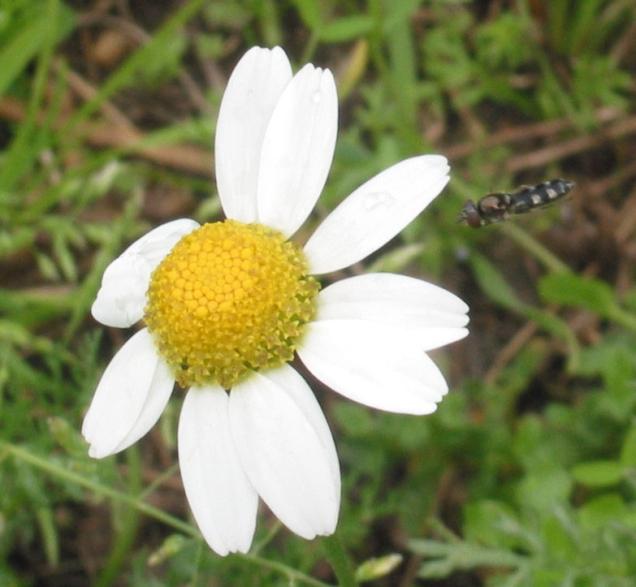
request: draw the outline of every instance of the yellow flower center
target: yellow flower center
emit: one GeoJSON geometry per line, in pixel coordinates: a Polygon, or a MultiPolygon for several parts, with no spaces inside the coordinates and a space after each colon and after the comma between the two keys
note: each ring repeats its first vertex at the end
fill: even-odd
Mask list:
{"type": "Polygon", "coordinates": [[[277,231],[258,224],[247,224],[229,220],[204,225],[186,236],[175,246],[152,274],[145,311],[145,321],[161,353],[181,386],[216,384],[228,389],[247,376],[250,372],[278,366],[292,359],[306,323],[312,320],[315,314],[319,283],[307,273],[307,261],[302,251],[277,231]]]}

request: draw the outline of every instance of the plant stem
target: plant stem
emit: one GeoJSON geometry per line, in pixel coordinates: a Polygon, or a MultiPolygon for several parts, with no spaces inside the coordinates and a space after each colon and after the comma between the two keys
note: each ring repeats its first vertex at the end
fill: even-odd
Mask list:
{"type": "Polygon", "coordinates": [[[616,305],[615,305],[608,314],[609,317],[617,323],[626,328],[635,332],[636,332],[636,316],[616,305]]]}
{"type": "Polygon", "coordinates": [[[8,443],[2,442],[1,447],[16,458],[47,472],[56,477],[70,482],[90,490],[97,494],[101,495],[131,506],[143,513],[160,521],[185,534],[194,538],[200,538],[200,534],[193,526],[142,501],[137,497],[131,496],[80,475],[51,460],[47,460],[32,453],[22,447],[8,443]]]}
{"type": "Polygon", "coordinates": [[[507,224],[503,224],[499,226],[500,230],[544,265],[550,272],[559,273],[570,272],[569,267],[544,246],[522,229],[511,223],[507,224]]]}
{"type": "MultiPolygon", "coordinates": [[[[312,587],[333,587],[328,584],[313,578],[282,563],[264,558],[256,555],[238,553],[235,556],[253,564],[274,570],[288,577],[289,579],[301,582],[312,587]]],[[[348,585],[341,582],[341,586],[348,585]]],[[[355,586],[355,582],[350,585],[355,586]]]]}
{"type": "MultiPolygon", "coordinates": [[[[92,480],[84,477],[53,461],[41,457],[20,446],[0,441],[0,458],[9,455],[44,471],[58,478],[83,487],[95,493],[132,507],[137,511],[155,519],[196,540],[201,540],[201,536],[198,530],[192,525],[166,513],[146,503],[136,496],[131,496],[92,480]]],[[[326,583],[322,582],[280,562],[274,561],[255,555],[238,553],[233,556],[253,564],[276,571],[292,580],[314,587],[331,587],[326,583]]],[[[351,582],[341,582],[341,585],[348,587],[356,585],[351,582]]]]}
{"type": "MultiPolygon", "coordinates": [[[[110,553],[95,583],[95,587],[109,587],[116,582],[126,561],[137,536],[140,518],[139,511],[132,507],[126,505],[118,510],[114,509],[112,513],[114,528],[118,528],[110,553]]],[[[141,480],[141,463],[137,447],[132,447],[126,454],[128,462],[128,486],[131,494],[138,495],[140,490],[141,480]]]]}
{"type": "Polygon", "coordinates": [[[322,544],[329,562],[337,576],[340,587],[355,587],[357,584],[351,562],[338,535],[334,535],[326,537],[322,540],[322,544]]]}

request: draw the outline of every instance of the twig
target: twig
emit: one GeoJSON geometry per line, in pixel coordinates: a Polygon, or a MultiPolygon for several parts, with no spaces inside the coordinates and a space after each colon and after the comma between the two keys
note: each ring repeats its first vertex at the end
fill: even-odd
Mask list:
{"type": "MultiPolygon", "coordinates": [[[[568,117],[555,120],[511,127],[503,129],[488,136],[481,142],[472,141],[447,147],[444,152],[452,160],[466,157],[478,150],[533,139],[550,136],[573,127],[573,123],[568,117]]],[[[622,111],[607,107],[598,110],[596,114],[597,123],[606,123],[621,117],[622,111]]]]}
{"type": "Polygon", "coordinates": [[[610,55],[611,59],[618,63],[620,63],[629,53],[633,49],[636,38],[636,22],[635,20],[611,50],[610,55]]]}
{"type": "Polygon", "coordinates": [[[595,197],[599,197],[633,177],[636,176],[636,160],[634,160],[624,166],[617,168],[615,172],[611,175],[590,183],[585,186],[586,192],[595,197]]]}
{"type": "Polygon", "coordinates": [[[484,376],[484,380],[487,385],[493,385],[500,373],[513,359],[522,349],[533,336],[536,332],[538,327],[534,321],[529,321],[523,327],[518,330],[512,338],[501,350],[495,358],[492,364],[484,376]]]}
{"type": "MultiPolygon", "coordinates": [[[[120,17],[104,15],[97,18],[93,16],[81,20],[80,24],[85,26],[90,25],[97,21],[101,24],[108,26],[125,34],[133,41],[139,45],[147,43],[153,37],[141,27],[133,22],[120,17]]],[[[178,76],[181,83],[192,102],[201,112],[208,113],[212,113],[212,109],[204,93],[199,87],[192,76],[184,70],[179,70],[178,76]]]]}
{"type": "Polygon", "coordinates": [[[165,166],[205,176],[210,176],[212,168],[212,156],[210,152],[194,146],[187,145],[152,147],[144,147],[142,142],[146,139],[141,133],[117,127],[109,127],[104,125],[85,128],[86,140],[91,146],[116,148],[126,150],[136,155],[165,166]]]}
{"type": "Polygon", "coordinates": [[[533,152],[510,158],[506,164],[507,171],[513,173],[533,168],[545,166],[558,160],[602,145],[611,139],[619,138],[636,132],[636,116],[619,120],[614,124],[598,133],[574,138],[556,145],[551,145],[533,152]]]}
{"type": "MultiPolygon", "coordinates": [[[[615,230],[614,235],[616,241],[619,245],[626,244],[636,228],[636,189],[634,189],[625,202],[618,214],[620,220],[615,230]]],[[[635,168],[636,168],[636,165],[631,165],[635,168]]]]}
{"type": "MultiPolygon", "coordinates": [[[[212,168],[212,156],[210,152],[195,146],[188,145],[148,147],[143,144],[146,138],[140,131],[124,126],[116,126],[105,124],[84,124],[79,127],[79,133],[88,145],[95,147],[121,149],[137,156],[168,167],[204,176],[210,176],[212,168]]],[[[18,122],[22,121],[25,116],[25,108],[22,102],[10,97],[5,97],[0,102],[0,118],[18,122]]]]}
{"type": "MultiPolygon", "coordinates": [[[[60,75],[65,75],[71,89],[84,101],[89,101],[98,93],[94,86],[76,72],[68,68],[64,67],[61,61],[57,60],[53,65],[54,71],[60,75]]],[[[106,101],[99,107],[102,114],[111,122],[116,125],[133,129],[136,128],[127,116],[110,101],[106,101]]]]}

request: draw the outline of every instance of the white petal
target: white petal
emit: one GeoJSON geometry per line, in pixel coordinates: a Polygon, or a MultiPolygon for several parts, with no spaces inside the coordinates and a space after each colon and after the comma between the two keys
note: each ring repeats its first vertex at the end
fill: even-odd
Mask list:
{"type": "Polygon", "coordinates": [[[468,323],[467,306],[461,299],[446,290],[424,281],[401,275],[386,273],[376,273],[357,276],[335,282],[319,293],[318,302],[319,309],[317,320],[362,320],[391,325],[403,332],[412,334],[422,350],[430,350],[462,338],[468,333],[464,326],[468,323]]]}
{"type": "Polygon", "coordinates": [[[417,216],[442,190],[448,181],[449,167],[445,158],[438,155],[426,155],[405,160],[383,171],[358,188],[339,205],[320,225],[305,246],[312,273],[321,274],[344,268],[362,259],[375,251],[395,236],[417,216]]]}
{"type": "Polygon", "coordinates": [[[337,522],[340,494],[340,478],[335,447],[323,415],[306,382],[288,365],[273,371],[255,374],[232,389],[230,396],[230,417],[232,433],[243,467],[255,489],[276,516],[295,533],[307,539],[333,533],[337,522]]]}
{"type": "Polygon", "coordinates": [[[337,132],[338,105],[335,83],[331,72],[307,64],[296,75],[280,97],[268,126],[263,143],[257,194],[259,222],[279,230],[289,237],[299,228],[313,208],[324,186],[333,157],[337,132]]]}
{"type": "Polygon", "coordinates": [[[104,325],[123,328],[130,326],[142,318],[146,300],[146,295],[151,274],[161,261],[181,238],[200,226],[195,220],[179,219],[162,225],[152,230],[129,246],[126,250],[107,267],[104,273],[101,286],[91,310],[93,317],[104,325]]]}
{"type": "Polygon", "coordinates": [[[272,50],[254,47],[245,54],[235,68],[230,78],[221,103],[216,131],[215,146],[216,177],[219,194],[226,217],[248,223],[256,221],[256,190],[261,149],[265,131],[273,110],[281,93],[292,77],[291,66],[283,50],[277,46],[272,50]]]}
{"type": "Polygon", "coordinates": [[[179,461],[185,492],[196,522],[209,546],[221,556],[232,552],[247,552],[251,544],[255,528],[258,499],[240,464],[230,430],[227,393],[220,387],[191,388],[184,401],[179,421],[178,440],[179,461]]]}
{"type": "Polygon", "coordinates": [[[82,434],[90,445],[89,455],[94,458],[103,458],[127,448],[147,432],[159,418],[170,396],[174,383],[174,379],[165,363],[156,352],[151,336],[146,328],[133,335],[113,358],[107,367],[99,383],[83,423],[82,434]]]}
{"type": "Polygon", "coordinates": [[[402,337],[399,330],[382,324],[351,320],[327,320],[310,323],[298,354],[311,373],[335,391],[353,400],[378,409],[399,413],[422,414],[432,413],[448,390],[445,380],[431,359],[414,344],[410,336],[402,337]]]}

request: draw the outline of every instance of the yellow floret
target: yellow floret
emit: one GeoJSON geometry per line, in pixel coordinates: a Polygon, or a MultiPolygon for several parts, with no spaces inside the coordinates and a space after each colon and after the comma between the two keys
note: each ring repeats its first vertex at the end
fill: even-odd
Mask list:
{"type": "Polygon", "coordinates": [[[264,226],[228,220],[223,222],[204,225],[181,240],[152,274],[145,314],[145,320],[159,350],[181,386],[218,384],[228,389],[246,377],[251,371],[275,367],[291,360],[302,335],[305,324],[313,319],[316,309],[315,299],[319,289],[319,283],[307,273],[307,263],[302,251],[278,232],[264,226]]]}

